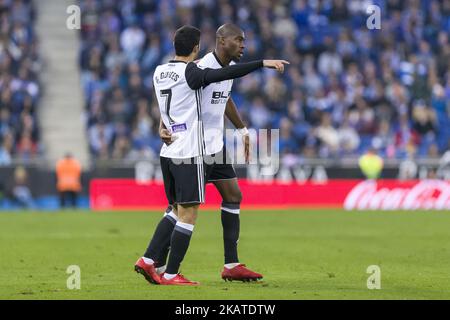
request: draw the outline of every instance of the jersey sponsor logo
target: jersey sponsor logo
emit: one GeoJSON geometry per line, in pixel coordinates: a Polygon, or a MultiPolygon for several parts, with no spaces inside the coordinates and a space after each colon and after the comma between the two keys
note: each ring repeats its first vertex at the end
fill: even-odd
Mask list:
{"type": "Polygon", "coordinates": [[[213,91],[212,94],[211,104],[225,104],[227,101],[231,93],[231,91],[225,92],[227,91],[213,91]]]}
{"type": "Polygon", "coordinates": [[[183,124],[176,124],[171,126],[172,132],[173,133],[175,133],[185,131],[187,130],[187,126],[186,123],[181,123],[183,124]]]}

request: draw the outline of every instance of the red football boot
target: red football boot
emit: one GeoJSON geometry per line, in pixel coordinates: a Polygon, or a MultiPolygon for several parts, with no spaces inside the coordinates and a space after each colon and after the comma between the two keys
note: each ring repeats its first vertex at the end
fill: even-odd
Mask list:
{"type": "Polygon", "coordinates": [[[228,281],[232,281],[234,280],[246,282],[255,281],[259,280],[263,278],[263,275],[260,274],[252,271],[247,268],[245,264],[240,264],[231,269],[230,269],[224,267],[224,268],[221,275],[223,280],[228,281]]]}
{"type": "Polygon", "coordinates": [[[142,274],[149,283],[154,284],[160,284],[161,282],[160,276],[158,275],[154,266],[154,264],[146,264],[142,258],[141,258],[136,262],[135,267],[135,271],[138,273],[142,274]]]}
{"type": "Polygon", "coordinates": [[[195,281],[191,281],[185,278],[182,274],[178,274],[173,278],[169,280],[168,280],[164,278],[164,274],[162,274],[160,278],[160,284],[163,285],[183,285],[192,286],[199,285],[200,283],[195,281]]]}

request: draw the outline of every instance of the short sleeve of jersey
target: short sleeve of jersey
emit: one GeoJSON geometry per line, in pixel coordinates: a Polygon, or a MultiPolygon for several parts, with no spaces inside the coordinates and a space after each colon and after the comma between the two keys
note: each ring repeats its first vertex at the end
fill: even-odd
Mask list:
{"type": "Polygon", "coordinates": [[[212,67],[208,66],[209,65],[202,60],[204,59],[200,60],[199,60],[197,64],[197,68],[198,66],[201,69],[210,68],[212,67]]]}

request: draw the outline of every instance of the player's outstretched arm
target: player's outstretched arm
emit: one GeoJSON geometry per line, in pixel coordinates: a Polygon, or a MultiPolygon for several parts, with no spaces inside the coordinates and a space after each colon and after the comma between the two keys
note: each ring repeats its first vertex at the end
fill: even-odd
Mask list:
{"type": "Polygon", "coordinates": [[[282,60],[259,60],[246,63],[241,63],[219,69],[212,69],[208,68],[202,69],[198,67],[195,63],[189,63],[186,69],[185,74],[187,82],[191,89],[196,90],[206,86],[211,83],[238,78],[246,75],[262,67],[275,68],[280,72],[284,72],[284,64],[289,64],[289,62],[282,60]]]}
{"type": "Polygon", "coordinates": [[[250,151],[250,143],[249,134],[247,128],[246,128],[244,123],[242,120],[235,104],[231,97],[227,101],[226,105],[225,114],[226,116],[239,131],[242,135],[244,146],[245,160],[248,165],[250,159],[250,157],[249,159],[250,151]]]}
{"type": "Polygon", "coordinates": [[[227,102],[226,104],[225,113],[226,116],[231,122],[235,127],[236,129],[240,129],[245,127],[245,125],[234,102],[232,98],[230,97],[227,102]]]}
{"type": "Polygon", "coordinates": [[[276,70],[279,72],[282,73],[284,72],[284,66],[290,64],[288,61],[284,60],[263,60],[264,67],[277,69],[276,70]]]}

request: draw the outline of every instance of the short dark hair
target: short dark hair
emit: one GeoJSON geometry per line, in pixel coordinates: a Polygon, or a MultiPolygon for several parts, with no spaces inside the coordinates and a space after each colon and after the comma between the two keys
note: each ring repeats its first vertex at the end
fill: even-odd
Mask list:
{"type": "Polygon", "coordinates": [[[200,40],[201,31],[193,26],[184,26],[175,31],[174,42],[175,52],[177,56],[189,56],[192,52],[195,46],[199,44],[200,40]]]}

